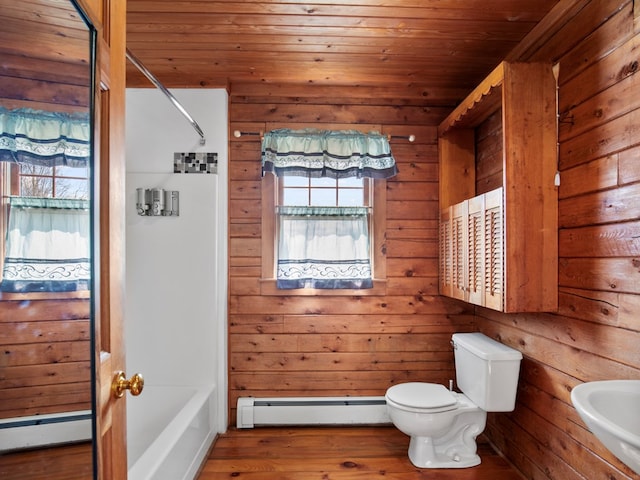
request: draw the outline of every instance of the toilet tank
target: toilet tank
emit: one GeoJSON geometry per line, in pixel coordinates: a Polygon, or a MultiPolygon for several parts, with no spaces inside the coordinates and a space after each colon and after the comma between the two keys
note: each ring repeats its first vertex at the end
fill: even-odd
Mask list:
{"type": "Polygon", "coordinates": [[[515,407],[515,402],[520,365],[522,357],[521,352],[498,342],[480,333],[458,333],[452,335],[452,341],[454,348],[457,386],[470,400],[483,410],[490,412],[501,412],[512,411],[515,407]]]}

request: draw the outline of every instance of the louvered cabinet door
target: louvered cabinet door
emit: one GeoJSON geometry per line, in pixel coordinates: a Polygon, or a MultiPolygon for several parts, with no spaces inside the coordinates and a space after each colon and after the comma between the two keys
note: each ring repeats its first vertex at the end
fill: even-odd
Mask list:
{"type": "Polygon", "coordinates": [[[451,206],[451,225],[452,247],[452,297],[462,300],[467,300],[467,274],[468,242],[467,224],[468,208],[468,201],[451,206]]]}
{"type": "Polygon", "coordinates": [[[485,301],[485,258],[484,199],[484,194],[468,200],[467,231],[468,254],[467,269],[467,280],[468,302],[478,305],[483,306],[485,301]]]}
{"type": "Polygon", "coordinates": [[[503,197],[503,189],[499,188],[483,195],[484,199],[484,278],[484,306],[496,310],[504,310],[504,287],[505,283],[504,274],[504,220],[503,197]]]}
{"type": "Polygon", "coordinates": [[[451,206],[449,208],[442,210],[440,219],[439,230],[439,291],[441,295],[452,296],[453,276],[452,263],[452,243],[451,220],[451,206]]]}

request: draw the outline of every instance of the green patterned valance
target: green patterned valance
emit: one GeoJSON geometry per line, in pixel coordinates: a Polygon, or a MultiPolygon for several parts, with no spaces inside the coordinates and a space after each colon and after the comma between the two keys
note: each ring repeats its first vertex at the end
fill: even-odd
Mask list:
{"type": "Polygon", "coordinates": [[[318,177],[342,178],[351,177],[389,178],[397,174],[398,170],[387,138],[378,132],[364,133],[357,131],[331,131],[312,129],[295,130],[280,129],[265,133],[262,143],[262,160],[263,172],[271,172],[278,176],[291,175],[317,178],[318,177]]]}
{"type": "Polygon", "coordinates": [[[9,198],[9,203],[12,208],[37,208],[60,209],[88,210],[90,206],[89,200],[68,198],[53,198],[33,197],[13,196],[9,198]]]}
{"type": "Polygon", "coordinates": [[[0,107],[0,161],[4,161],[45,166],[54,166],[87,167],[91,154],[91,126],[88,114],[72,114],[49,112],[30,109],[22,109],[10,110],[0,107]]]}
{"type": "Polygon", "coordinates": [[[369,212],[369,207],[353,206],[338,207],[328,206],[277,206],[277,212],[279,215],[292,216],[303,216],[326,217],[357,217],[366,216],[369,212]]]}

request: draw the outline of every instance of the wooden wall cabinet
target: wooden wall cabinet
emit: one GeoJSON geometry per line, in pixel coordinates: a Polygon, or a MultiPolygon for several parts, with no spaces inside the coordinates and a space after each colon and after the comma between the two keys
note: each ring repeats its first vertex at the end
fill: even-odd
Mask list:
{"type": "Polygon", "coordinates": [[[540,312],[557,310],[558,247],[557,234],[557,189],[555,182],[557,167],[557,122],[556,81],[551,65],[542,63],[502,63],[439,125],[440,185],[440,294],[504,312],[540,312]],[[499,149],[499,155],[492,155],[502,164],[490,166],[501,171],[502,185],[484,192],[482,183],[475,180],[487,166],[477,161],[482,147],[476,138],[479,125],[499,114],[500,125],[492,149],[499,149]]]}

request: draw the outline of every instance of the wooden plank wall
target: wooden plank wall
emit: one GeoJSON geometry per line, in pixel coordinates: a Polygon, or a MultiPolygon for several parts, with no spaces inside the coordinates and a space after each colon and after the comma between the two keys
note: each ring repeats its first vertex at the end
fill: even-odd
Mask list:
{"type": "Polygon", "coordinates": [[[36,1],[15,2],[11,5],[4,5],[0,15],[0,20],[5,27],[0,34],[0,56],[2,60],[0,67],[0,105],[8,109],[19,108],[31,108],[57,112],[86,112],[89,107],[91,78],[88,60],[90,54],[89,35],[88,30],[71,2],[42,2],[36,1]]]}
{"type": "Polygon", "coordinates": [[[503,159],[502,124],[501,119],[502,111],[500,108],[476,128],[476,133],[475,137],[476,145],[476,195],[480,195],[488,192],[503,186],[503,159]]]}
{"type": "Polygon", "coordinates": [[[91,409],[90,320],[89,299],[53,299],[31,300],[26,296],[21,300],[3,300],[0,304],[0,406],[0,419],[33,415],[85,410],[91,409]]]}
{"type": "Polygon", "coordinates": [[[583,8],[542,45],[520,58],[559,61],[559,98],[560,124],[559,168],[562,182],[559,191],[559,311],[555,314],[504,314],[478,309],[477,323],[481,331],[518,349],[524,353],[516,410],[509,414],[490,414],[486,434],[528,479],[629,479],[638,477],[616,459],[587,431],[570,402],[570,390],[583,381],[624,378],[640,379],[640,153],[640,76],[636,76],[639,61],[637,48],[640,38],[633,29],[633,2],[626,0],[594,0],[584,3],[583,8]]]}
{"type": "MultiPolygon", "coordinates": [[[[451,332],[478,329],[524,352],[516,412],[490,415],[486,435],[528,479],[629,479],[637,477],[609,453],[584,427],[570,401],[570,389],[580,382],[608,378],[640,378],[640,287],[638,263],[640,252],[640,138],[637,36],[634,30],[632,0],[591,0],[572,10],[572,19],[555,23],[556,33],[528,43],[514,59],[560,61],[560,170],[562,174],[559,207],[560,229],[560,306],[558,314],[502,314],[481,308],[472,322],[464,305],[436,296],[437,153],[434,134],[418,136],[418,143],[393,145],[400,164],[400,176],[388,182],[387,256],[390,286],[386,296],[374,297],[260,297],[260,196],[259,137],[231,138],[230,163],[230,423],[235,422],[235,401],[238,396],[381,394],[392,383],[407,380],[444,382],[453,375],[448,339],[451,332]]],[[[425,114],[418,99],[398,106],[383,89],[364,94],[357,88],[338,88],[231,85],[230,130],[261,131],[268,122],[329,124],[333,122],[378,124],[407,133],[424,132],[437,125],[437,119],[425,114]]]]}
{"type": "Polygon", "coordinates": [[[400,96],[390,89],[338,87],[233,84],[230,89],[230,126],[229,325],[229,385],[230,423],[234,424],[237,397],[381,395],[393,384],[409,380],[447,383],[453,374],[452,351],[449,343],[452,332],[475,329],[470,315],[453,318],[448,314],[463,312],[465,306],[437,296],[437,254],[438,184],[436,126],[450,108],[426,108],[421,96],[397,106],[392,98],[400,96]],[[233,131],[258,132],[283,126],[298,127],[334,128],[381,124],[383,133],[398,135],[416,134],[415,144],[401,139],[392,139],[392,150],[399,165],[400,175],[387,181],[387,205],[386,256],[388,280],[386,294],[348,297],[328,296],[260,295],[261,258],[261,172],[259,135],[233,136],[233,131]]]}

